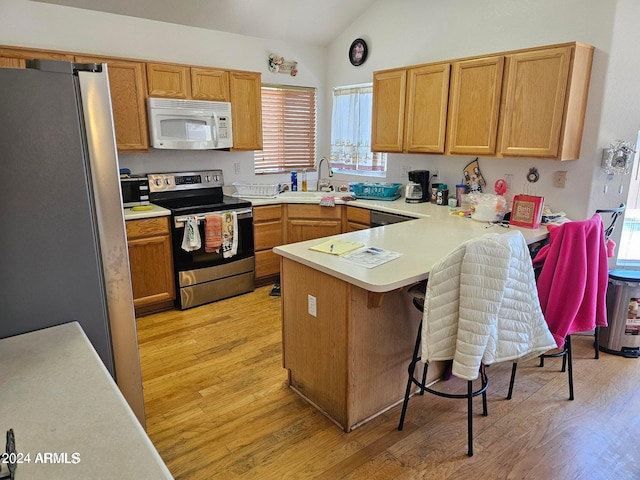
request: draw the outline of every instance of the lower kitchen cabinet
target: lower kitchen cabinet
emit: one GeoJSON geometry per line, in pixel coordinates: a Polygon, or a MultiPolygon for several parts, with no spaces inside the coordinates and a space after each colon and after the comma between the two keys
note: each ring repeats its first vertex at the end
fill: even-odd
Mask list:
{"type": "Polygon", "coordinates": [[[255,206],[253,210],[254,218],[255,267],[255,284],[258,285],[268,284],[276,280],[280,272],[280,256],[272,252],[272,248],[283,244],[283,236],[282,205],[255,206]]]}
{"type": "Polygon", "coordinates": [[[343,229],[344,232],[349,232],[366,229],[370,228],[370,210],[351,206],[346,206],[345,225],[343,229]]]}
{"type": "Polygon", "coordinates": [[[169,217],[145,218],[147,219],[127,220],[126,226],[135,311],[137,316],[172,308],[175,297],[175,290],[169,217]]]}

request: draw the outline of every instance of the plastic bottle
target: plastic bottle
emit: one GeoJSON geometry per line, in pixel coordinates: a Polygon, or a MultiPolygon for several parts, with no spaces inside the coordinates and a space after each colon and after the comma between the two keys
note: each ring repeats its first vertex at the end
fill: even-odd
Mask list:
{"type": "Polygon", "coordinates": [[[301,191],[306,192],[307,190],[307,173],[306,169],[304,169],[301,174],[301,191]]]}
{"type": "Polygon", "coordinates": [[[291,191],[298,191],[297,178],[297,172],[295,171],[291,171],[291,191]]]}

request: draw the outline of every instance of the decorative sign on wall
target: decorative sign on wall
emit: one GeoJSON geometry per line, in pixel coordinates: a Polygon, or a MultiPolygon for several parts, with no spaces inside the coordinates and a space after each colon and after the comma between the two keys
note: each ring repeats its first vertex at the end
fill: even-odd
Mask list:
{"type": "Polygon", "coordinates": [[[275,54],[271,54],[268,59],[269,69],[272,73],[280,73],[289,74],[292,76],[296,76],[298,72],[297,67],[297,61],[285,61],[285,59],[275,54]]]}
{"type": "Polygon", "coordinates": [[[631,172],[634,156],[636,152],[634,145],[629,142],[621,140],[617,140],[610,144],[609,148],[603,151],[602,167],[608,175],[625,175],[631,172]]]}

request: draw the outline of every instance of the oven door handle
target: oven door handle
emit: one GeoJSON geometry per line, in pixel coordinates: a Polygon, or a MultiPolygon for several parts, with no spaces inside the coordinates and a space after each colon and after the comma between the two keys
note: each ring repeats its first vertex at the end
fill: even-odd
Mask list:
{"type": "MultiPolygon", "coordinates": [[[[245,219],[253,217],[253,213],[251,208],[246,208],[248,209],[218,211],[203,213],[195,215],[198,224],[205,220],[206,216],[215,214],[219,215],[235,211],[237,215],[238,220],[245,219]]],[[[189,217],[194,215],[183,215],[181,216],[174,217],[174,228],[182,228],[189,217]]]]}

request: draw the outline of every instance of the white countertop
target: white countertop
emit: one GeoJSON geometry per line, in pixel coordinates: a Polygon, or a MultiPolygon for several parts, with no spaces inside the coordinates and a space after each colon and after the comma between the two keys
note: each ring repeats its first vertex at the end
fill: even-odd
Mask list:
{"type": "Polygon", "coordinates": [[[131,208],[124,208],[124,216],[125,220],[129,220],[149,218],[165,216],[169,216],[172,212],[169,210],[154,204],[150,204],[151,210],[141,210],[135,211],[131,208]]]}
{"type": "MultiPolygon", "coordinates": [[[[406,222],[347,233],[332,237],[347,241],[360,242],[367,246],[373,246],[392,251],[402,253],[400,257],[385,264],[372,268],[368,268],[354,264],[338,256],[309,250],[310,247],[324,242],[328,239],[318,239],[275,247],[273,252],[372,292],[385,292],[406,286],[427,278],[433,264],[450,252],[462,242],[489,233],[505,233],[509,230],[503,227],[473,220],[469,218],[450,215],[449,207],[435,205],[428,203],[408,204],[401,199],[391,202],[356,201],[353,205],[390,212],[423,217],[406,222]]],[[[546,228],[530,229],[510,226],[510,229],[516,229],[522,232],[528,244],[544,239],[548,233],[546,228]]]]}
{"type": "MultiPolygon", "coordinates": [[[[172,479],[172,476],[79,325],[75,322],[0,340],[0,369],[2,376],[0,387],[0,448],[4,453],[5,433],[10,427],[14,430],[16,450],[24,462],[17,465],[16,478],[33,480],[46,479],[112,479],[116,478],[147,479],[172,479]],[[57,462],[45,462],[45,454],[57,454],[57,462]],[[24,461],[28,453],[30,462],[24,461]]],[[[7,464],[2,464],[2,472],[7,472],[7,464]]]]}

